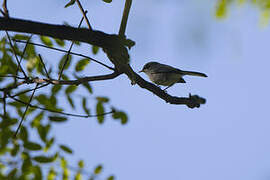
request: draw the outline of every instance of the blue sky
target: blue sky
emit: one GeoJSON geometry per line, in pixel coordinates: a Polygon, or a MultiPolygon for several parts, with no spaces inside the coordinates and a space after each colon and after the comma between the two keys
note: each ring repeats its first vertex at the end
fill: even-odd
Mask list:
{"type": "MultiPolygon", "coordinates": [[[[218,20],[214,17],[215,3],[209,0],[202,2],[197,0],[167,1],[148,0],[150,1],[134,1],[131,11],[127,29],[127,36],[137,42],[130,52],[131,58],[131,66],[138,72],[146,62],[153,60],[172,65],[184,70],[200,71],[207,74],[209,78],[186,77],[187,84],[179,84],[169,89],[168,93],[178,96],[186,96],[190,93],[199,95],[207,99],[207,103],[198,109],[189,109],[185,106],[171,105],[166,103],[151,93],[136,86],[131,86],[127,76],[121,76],[114,80],[92,83],[96,95],[105,95],[111,97],[111,103],[117,107],[126,110],[129,116],[129,122],[125,127],[107,118],[107,122],[100,127],[94,118],[88,120],[75,118],[64,124],[53,128],[59,142],[63,142],[73,147],[75,154],[72,160],[85,159],[89,169],[100,163],[104,164],[105,170],[104,174],[114,173],[118,180],[152,179],[161,180],[165,179],[206,180],[267,180],[270,175],[270,168],[269,93],[269,48],[270,36],[269,27],[261,28],[259,24],[259,10],[246,4],[242,7],[232,7],[227,18],[223,20],[218,20]]],[[[10,13],[13,17],[60,24],[65,21],[76,27],[81,17],[78,7],[63,9],[65,1],[39,1],[35,0],[15,1],[9,0],[8,4],[10,13]]],[[[115,0],[110,4],[106,4],[101,1],[82,1],[83,7],[89,11],[88,15],[93,28],[110,33],[117,33],[121,19],[124,2],[115,0]]],[[[101,74],[105,72],[101,67],[91,63],[84,73],[101,74]]],[[[83,46],[78,52],[89,54],[90,46],[83,46]]],[[[104,55],[101,51],[95,58],[108,62],[104,55]]]]}

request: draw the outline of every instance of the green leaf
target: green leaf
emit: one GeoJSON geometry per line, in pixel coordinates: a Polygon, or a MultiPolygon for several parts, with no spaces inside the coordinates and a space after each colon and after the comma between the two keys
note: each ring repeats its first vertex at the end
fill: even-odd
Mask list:
{"type": "Polygon", "coordinates": [[[104,110],[103,103],[102,103],[99,101],[96,106],[96,112],[98,121],[101,125],[104,121],[104,116],[103,113],[104,115],[104,110]]]}
{"type": "Polygon", "coordinates": [[[53,45],[53,44],[50,38],[46,36],[40,36],[40,39],[42,43],[49,47],[52,47],[53,45]]]}
{"type": "Polygon", "coordinates": [[[37,165],[32,168],[34,168],[34,172],[35,178],[33,179],[38,180],[42,180],[43,175],[42,177],[42,171],[40,167],[40,166],[37,165]]]}
{"type": "Polygon", "coordinates": [[[222,18],[226,17],[227,13],[227,0],[219,0],[217,5],[216,8],[216,17],[218,18],[222,18]]]}
{"type": "Polygon", "coordinates": [[[10,180],[14,179],[18,179],[16,178],[17,168],[14,168],[14,169],[10,171],[6,178],[9,180],[10,178],[10,180]]]}
{"type": "Polygon", "coordinates": [[[63,156],[60,160],[61,167],[63,168],[63,169],[67,167],[67,162],[63,156]]]}
{"type": "Polygon", "coordinates": [[[54,85],[52,89],[52,94],[56,95],[54,94],[56,94],[61,90],[62,86],[63,85],[54,85]]]}
{"type": "Polygon", "coordinates": [[[12,38],[19,40],[28,40],[29,38],[29,36],[21,34],[17,34],[12,38]]]}
{"type": "Polygon", "coordinates": [[[89,110],[86,105],[87,105],[87,99],[84,97],[83,96],[82,104],[84,112],[88,115],[90,114],[89,110]]]}
{"type": "Polygon", "coordinates": [[[54,39],[54,40],[59,46],[64,47],[65,45],[65,41],[61,39],[55,38],[54,39]]]}
{"type": "Polygon", "coordinates": [[[65,80],[69,80],[69,77],[67,76],[68,75],[62,74],[62,79],[65,80]]]}
{"type": "Polygon", "coordinates": [[[96,97],[96,99],[100,102],[105,103],[109,102],[109,98],[105,97],[96,97]]]}
{"type": "Polygon", "coordinates": [[[21,147],[17,144],[15,144],[11,151],[11,155],[14,156],[16,156],[20,148],[21,147]]]}
{"type": "Polygon", "coordinates": [[[64,63],[66,62],[64,69],[68,69],[70,65],[72,60],[72,56],[67,54],[65,54],[65,56],[64,54],[60,60],[59,64],[58,65],[59,70],[63,68],[64,63]]]}
{"type": "Polygon", "coordinates": [[[65,91],[66,94],[69,94],[73,92],[77,89],[78,86],[75,85],[71,85],[67,87],[65,91]]]}
{"type": "Polygon", "coordinates": [[[110,176],[106,179],[109,180],[114,180],[115,179],[114,176],[110,176]]]}
{"type": "Polygon", "coordinates": [[[70,154],[74,153],[73,152],[70,148],[64,145],[60,145],[59,147],[64,151],[70,154]]]}
{"type": "Polygon", "coordinates": [[[27,45],[26,54],[26,58],[28,59],[33,57],[37,57],[36,50],[35,51],[35,46],[31,44],[29,44],[27,45]]]}
{"type": "Polygon", "coordinates": [[[35,156],[37,157],[33,157],[33,160],[37,161],[35,162],[44,163],[50,163],[54,161],[55,159],[54,155],[53,157],[41,156],[35,156]]]}
{"type": "Polygon", "coordinates": [[[71,0],[65,5],[65,9],[66,8],[74,4],[75,2],[75,0],[71,0]]]}
{"type": "Polygon", "coordinates": [[[97,54],[99,50],[99,47],[97,46],[92,46],[92,52],[93,54],[97,54]]]}
{"type": "Polygon", "coordinates": [[[111,0],[102,0],[107,3],[111,3],[113,1],[111,0]]]}
{"type": "Polygon", "coordinates": [[[81,42],[79,41],[73,41],[75,45],[80,46],[81,44],[81,42]]]}
{"type": "Polygon", "coordinates": [[[35,67],[36,69],[38,62],[39,64],[39,60],[37,56],[35,56],[30,58],[29,58],[26,64],[26,68],[28,72],[32,72],[34,69],[35,67]]]}
{"type": "Polygon", "coordinates": [[[35,97],[35,99],[41,104],[45,106],[49,105],[48,104],[48,100],[49,101],[47,96],[45,94],[41,94],[35,97]]]}
{"type": "Polygon", "coordinates": [[[28,102],[29,97],[25,94],[20,94],[19,97],[20,100],[26,102],[28,102]]]}
{"type": "Polygon", "coordinates": [[[12,125],[17,124],[18,120],[19,119],[13,118],[9,118],[7,113],[5,118],[4,116],[3,118],[3,115],[0,115],[4,120],[0,123],[0,127],[3,129],[7,128],[12,125]]]}
{"type": "Polygon", "coordinates": [[[38,126],[38,131],[40,138],[44,141],[42,142],[47,142],[46,138],[47,138],[48,133],[51,127],[51,126],[52,125],[48,124],[45,126],[42,125],[38,126]]]}
{"type": "Polygon", "coordinates": [[[80,60],[79,59],[78,63],[77,63],[75,68],[76,72],[78,72],[84,70],[86,66],[90,63],[90,60],[85,58],[80,60]]]}
{"type": "Polygon", "coordinates": [[[95,168],[94,173],[96,174],[100,174],[101,173],[103,168],[102,165],[99,165],[95,168]]]}
{"type": "Polygon", "coordinates": [[[82,85],[87,89],[90,94],[94,93],[93,92],[89,82],[84,83],[82,85]]]}
{"type": "Polygon", "coordinates": [[[39,58],[38,59],[38,60],[35,67],[37,72],[38,73],[44,75],[45,75],[45,72],[42,64],[39,58]]]}
{"type": "Polygon", "coordinates": [[[28,174],[29,171],[32,166],[32,160],[31,162],[30,157],[28,153],[27,152],[23,152],[22,155],[23,163],[21,168],[24,173],[24,174],[28,174]]]}
{"type": "Polygon", "coordinates": [[[35,151],[43,149],[42,148],[42,146],[36,143],[32,142],[24,142],[24,148],[25,148],[29,150],[35,151]]]}
{"type": "Polygon", "coordinates": [[[66,117],[54,116],[49,116],[49,120],[55,122],[63,122],[67,121],[67,118],[66,117]]]}
{"type": "Polygon", "coordinates": [[[55,169],[54,171],[53,167],[51,167],[49,172],[47,176],[47,180],[55,180],[56,174],[55,169]]]}
{"type": "Polygon", "coordinates": [[[62,177],[63,180],[69,180],[69,177],[70,173],[68,168],[64,168],[63,170],[62,177]]]}
{"type": "Polygon", "coordinates": [[[46,146],[44,150],[46,152],[51,148],[55,140],[55,139],[53,136],[50,140],[46,141],[46,146]]]}
{"type": "Polygon", "coordinates": [[[67,95],[67,98],[69,103],[74,110],[75,106],[73,100],[70,95],[67,95]]]}
{"type": "Polygon", "coordinates": [[[57,101],[55,96],[53,95],[51,95],[51,97],[49,99],[50,104],[54,107],[56,106],[57,101]]]}
{"type": "Polygon", "coordinates": [[[128,122],[128,118],[126,114],[127,113],[125,113],[121,111],[116,111],[118,112],[113,113],[112,117],[115,119],[121,119],[121,124],[123,124],[123,125],[127,123],[128,122]]]}
{"type": "Polygon", "coordinates": [[[16,108],[20,108],[25,106],[25,105],[16,101],[12,102],[9,102],[8,105],[14,106],[16,108]]]}
{"type": "Polygon", "coordinates": [[[78,171],[75,176],[75,180],[82,180],[82,176],[80,171],[78,171]]]}
{"type": "Polygon", "coordinates": [[[40,124],[40,122],[44,116],[44,111],[41,112],[35,117],[31,123],[31,127],[38,127],[40,124]]]}
{"type": "Polygon", "coordinates": [[[28,140],[28,132],[25,126],[22,126],[20,132],[20,138],[25,142],[29,141],[28,140]]]}
{"type": "Polygon", "coordinates": [[[81,168],[84,168],[84,164],[83,160],[81,160],[78,162],[78,166],[81,168]]]}

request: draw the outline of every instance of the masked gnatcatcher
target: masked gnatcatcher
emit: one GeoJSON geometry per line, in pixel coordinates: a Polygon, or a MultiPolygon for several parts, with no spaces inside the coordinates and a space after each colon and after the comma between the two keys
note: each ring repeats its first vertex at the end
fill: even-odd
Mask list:
{"type": "Polygon", "coordinates": [[[198,76],[203,77],[207,77],[207,75],[203,73],[190,71],[183,71],[181,70],[168,65],[163,64],[156,62],[147,62],[149,63],[145,64],[143,68],[140,72],[143,72],[148,75],[148,76],[152,82],[158,85],[167,86],[164,90],[168,89],[170,87],[176,83],[186,83],[184,79],[183,78],[184,75],[198,76]]]}

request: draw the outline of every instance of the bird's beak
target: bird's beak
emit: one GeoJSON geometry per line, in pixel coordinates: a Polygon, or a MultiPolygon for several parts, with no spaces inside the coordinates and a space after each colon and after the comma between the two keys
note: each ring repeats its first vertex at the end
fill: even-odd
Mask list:
{"type": "Polygon", "coordinates": [[[139,70],[139,73],[144,72],[143,68],[140,72],[139,70]]]}

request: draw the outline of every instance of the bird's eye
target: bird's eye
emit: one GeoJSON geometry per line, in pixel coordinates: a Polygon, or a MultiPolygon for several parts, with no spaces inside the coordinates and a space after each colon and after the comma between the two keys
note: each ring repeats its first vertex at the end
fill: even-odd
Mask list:
{"type": "Polygon", "coordinates": [[[143,69],[148,69],[149,68],[149,64],[146,64],[143,69]]]}

